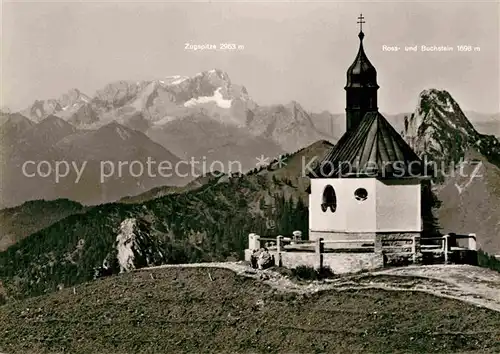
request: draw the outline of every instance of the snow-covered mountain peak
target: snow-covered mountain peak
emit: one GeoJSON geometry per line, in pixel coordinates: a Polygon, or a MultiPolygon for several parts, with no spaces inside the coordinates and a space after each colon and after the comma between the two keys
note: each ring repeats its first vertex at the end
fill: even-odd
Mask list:
{"type": "Polygon", "coordinates": [[[122,106],[134,98],[135,98],[138,93],[151,82],[143,81],[128,81],[122,80],[107,84],[103,89],[97,91],[95,95],[95,100],[102,106],[109,109],[118,107],[122,106]]]}
{"type": "Polygon", "coordinates": [[[219,78],[230,83],[231,81],[227,72],[222,71],[224,70],[214,68],[214,69],[208,71],[208,75],[210,76],[214,76],[219,78]]]}
{"type": "Polygon", "coordinates": [[[85,103],[89,103],[91,102],[91,98],[83,93],[78,89],[76,88],[72,88],[74,89],[71,89],[60,97],[58,101],[64,111],[76,105],[80,105],[85,103]]]}
{"type": "Polygon", "coordinates": [[[227,109],[231,107],[232,100],[230,99],[225,99],[221,93],[222,87],[218,87],[214,92],[212,96],[200,96],[196,98],[193,98],[185,102],[184,105],[186,107],[191,107],[200,104],[214,102],[218,107],[227,109]]]}
{"type": "Polygon", "coordinates": [[[54,114],[61,111],[62,108],[58,100],[52,99],[47,100],[37,100],[27,109],[21,113],[31,119],[37,122],[49,115],[54,114]]]}
{"type": "Polygon", "coordinates": [[[218,87],[220,86],[227,87],[231,86],[231,80],[228,74],[222,70],[217,68],[205,71],[196,74],[192,79],[193,81],[198,82],[203,81],[215,86],[218,87]]]}
{"type": "Polygon", "coordinates": [[[34,103],[20,113],[34,121],[38,122],[51,115],[56,115],[68,121],[72,121],[72,120],[79,110],[86,106],[90,107],[92,99],[74,87],[57,99],[37,100],[34,103]]]}
{"type": "Polygon", "coordinates": [[[157,81],[162,87],[173,85],[178,85],[188,80],[189,78],[188,76],[174,75],[172,76],[168,76],[157,81]]]}

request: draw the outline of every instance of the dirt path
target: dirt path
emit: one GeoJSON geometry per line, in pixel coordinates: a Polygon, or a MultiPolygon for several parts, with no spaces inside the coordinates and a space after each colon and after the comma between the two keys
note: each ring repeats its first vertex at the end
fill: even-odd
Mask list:
{"type": "Polygon", "coordinates": [[[419,291],[445,298],[455,299],[500,312],[500,273],[483,268],[466,265],[445,265],[413,266],[385,269],[373,272],[345,276],[320,282],[297,283],[272,270],[254,270],[242,262],[215,262],[211,263],[177,264],[138,269],[137,271],[145,271],[149,269],[170,268],[186,268],[197,267],[230,269],[240,275],[261,281],[273,287],[283,291],[306,293],[327,290],[372,289],[379,289],[397,291],[419,291]]]}
{"type": "Polygon", "coordinates": [[[500,312],[500,273],[488,269],[467,265],[435,265],[431,266],[413,266],[383,270],[379,272],[375,272],[374,275],[389,275],[417,277],[421,277],[428,280],[428,284],[421,284],[417,290],[423,291],[440,296],[454,298],[480,306],[489,308],[500,312]]]}

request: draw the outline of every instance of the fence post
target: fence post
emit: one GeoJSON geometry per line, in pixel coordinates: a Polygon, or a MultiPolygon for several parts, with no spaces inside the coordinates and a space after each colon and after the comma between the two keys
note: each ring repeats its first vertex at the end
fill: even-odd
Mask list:
{"type": "Polygon", "coordinates": [[[257,235],[257,233],[254,237],[255,241],[255,245],[256,249],[261,249],[261,246],[260,235],[257,235]]]}
{"type": "Polygon", "coordinates": [[[323,240],[324,239],[320,238],[316,240],[315,247],[316,264],[315,268],[317,269],[321,269],[323,266],[323,253],[324,249],[323,240]]]}
{"type": "Polygon", "coordinates": [[[278,235],[277,238],[277,254],[276,265],[279,267],[283,266],[282,265],[282,260],[281,253],[283,236],[282,235],[278,235]]]}
{"type": "Polygon", "coordinates": [[[302,237],[302,232],[298,230],[294,231],[293,232],[293,239],[295,243],[297,243],[301,241],[302,237]]]}
{"type": "Polygon", "coordinates": [[[381,234],[375,234],[374,247],[374,252],[377,253],[382,253],[383,251],[383,245],[382,238],[383,238],[381,234]]]}
{"type": "Polygon", "coordinates": [[[412,253],[413,263],[415,263],[419,262],[420,258],[421,251],[420,248],[420,236],[418,235],[414,235],[412,238],[412,253]]]}
{"type": "Polygon", "coordinates": [[[444,263],[447,264],[448,264],[448,260],[449,244],[449,235],[447,234],[443,236],[443,245],[444,259],[444,263]]]}
{"type": "Polygon", "coordinates": [[[474,233],[470,233],[469,236],[468,242],[468,246],[469,250],[477,250],[477,243],[476,234],[474,233]]]}
{"type": "Polygon", "coordinates": [[[255,233],[250,233],[248,236],[248,248],[249,250],[253,250],[254,248],[254,239],[255,233]]]}
{"type": "Polygon", "coordinates": [[[250,233],[249,236],[249,249],[251,250],[258,249],[262,248],[260,246],[260,236],[254,233],[250,233]]]}

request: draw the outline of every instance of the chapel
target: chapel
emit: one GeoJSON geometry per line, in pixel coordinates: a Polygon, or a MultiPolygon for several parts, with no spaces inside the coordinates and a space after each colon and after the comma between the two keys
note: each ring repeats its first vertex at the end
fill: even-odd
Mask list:
{"type": "Polygon", "coordinates": [[[421,182],[428,177],[423,162],[412,149],[379,111],[377,97],[379,86],[377,82],[377,72],[364,51],[363,15],[359,15],[359,49],[354,61],[347,70],[346,95],[346,132],[309,175],[311,182],[309,193],[309,240],[348,240],[375,239],[376,235],[403,237],[421,236],[422,228],[421,205],[421,182]]]}

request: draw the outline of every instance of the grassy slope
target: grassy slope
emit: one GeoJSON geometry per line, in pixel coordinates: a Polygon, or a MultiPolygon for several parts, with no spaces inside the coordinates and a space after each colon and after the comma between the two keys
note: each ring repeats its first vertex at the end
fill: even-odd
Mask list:
{"type": "Polygon", "coordinates": [[[327,352],[348,353],[352,352],[375,353],[455,353],[463,351],[482,353],[500,352],[500,313],[416,292],[389,292],[378,290],[350,291],[331,291],[309,295],[281,293],[261,283],[222,269],[181,268],[143,271],[113,276],[77,286],[74,293],[72,288],[0,307],[0,350],[10,353],[148,353],[211,352],[224,353],[247,352],[327,352]]]}

